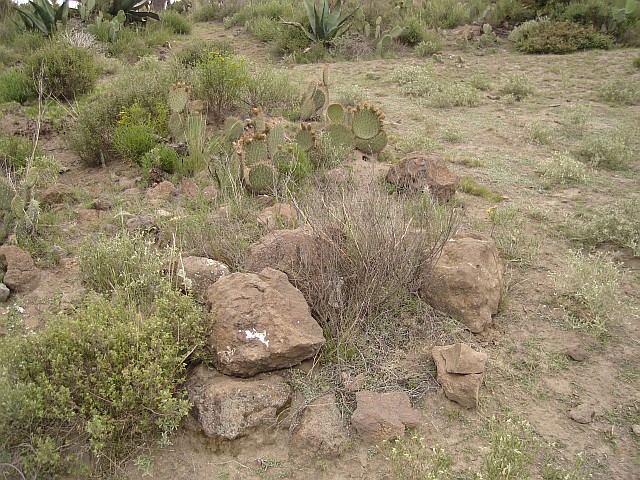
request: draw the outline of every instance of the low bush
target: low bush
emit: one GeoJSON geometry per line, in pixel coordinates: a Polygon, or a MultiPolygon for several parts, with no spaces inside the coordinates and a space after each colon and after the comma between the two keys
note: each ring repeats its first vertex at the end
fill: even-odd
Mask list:
{"type": "Polygon", "coordinates": [[[601,29],[607,26],[610,20],[611,14],[611,5],[599,0],[583,0],[581,1],[572,1],[566,4],[560,3],[553,3],[548,10],[548,15],[551,20],[572,22],[601,29]]]}
{"type": "Polygon", "coordinates": [[[182,76],[180,72],[173,69],[165,69],[157,59],[145,58],[122,74],[119,78],[98,94],[81,105],[75,119],[68,129],[66,135],[67,143],[70,149],[80,157],[82,161],[88,165],[98,165],[109,160],[115,152],[112,142],[112,136],[123,106],[128,107],[137,102],[143,108],[152,111],[156,105],[165,103],[168,91],[173,82],[182,76]]]}
{"type": "Polygon", "coordinates": [[[633,65],[636,69],[640,69],[640,55],[633,60],[633,65]]]}
{"type": "Polygon", "coordinates": [[[584,244],[594,246],[604,243],[611,243],[627,249],[635,256],[640,256],[640,202],[636,199],[632,199],[615,202],[595,209],[589,213],[586,220],[576,224],[571,234],[584,244]]]}
{"type": "Polygon", "coordinates": [[[613,103],[623,105],[640,105],[640,84],[632,80],[615,80],[615,81],[608,83],[602,87],[599,93],[599,97],[604,100],[613,103]]]}
{"type": "Polygon", "coordinates": [[[26,72],[30,77],[37,78],[42,70],[42,77],[44,94],[63,99],[72,100],[78,95],[90,92],[94,87],[100,71],[95,55],[89,50],[65,42],[51,41],[28,57],[26,63],[26,72]]]}
{"type": "Polygon", "coordinates": [[[286,26],[281,24],[278,20],[266,17],[259,17],[249,22],[248,27],[249,32],[262,42],[271,42],[282,35],[282,30],[286,28],[286,26]]]}
{"type": "Polygon", "coordinates": [[[613,312],[618,311],[621,274],[615,264],[604,255],[600,253],[585,255],[579,252],[573,252],[568,259],[567,269],[554,277],[557,294],[560,302],[566,310],[570,322],[573,327],[586,330],[600,336],[606,335],[607,325],[612,319],[613,312]]]}
{"type": "Polygon", "coordinates": [[[566,153],[555,153],[552,158],[542,161],[538,166],[538,171],[542,179],[546,186],[557,185],[573,185],[585,183],[589,177],[587,170],[584,163],[574,159],[571,155],[566,153]]]}
{"type": "Polygon", "coordinates": [[[221,18],[220,15],[220,10],[218,7],[217,2],[207,2],[198,6],[194,9],[190,15],[190,19],[195,23],[211,21],[221,18]]]}
{"type": "Polygon", "coordinates": [[[163,26],[171,31],[176,34],[187,34],[191,33],[193,26],[189,19],[177,12],[171,11],[164,11],[159,14],[161,21],[162,26],[163,26]]]}
{"type": "Polygon", "coordinates": [[[7,70],[0,72],[0,103],[7,102],[15,102],[22,103],[36,96],[35,89],[34,80],[21,68],[14,67],[7,70]]]}
{"type": "Polygon", "coordinates": [[[508,39],[514,42],[517,49],[525,53],[554,54],[564,54],[580,50],[597,49],[609,49],[612,45],[612,37],[598,31],[592,27],[565,21],[553,21],[545,19],[526,22],[513,30],[508,39]]]}
{"type": "MultiPolygon", "coordinates": [[[[0,132],[0,167],[5,171],[18,172],[26,166],[28,160],[31,156],[33,149],[33,142],[29,139],[22,137],[8,134],[0,132]]],[[[42,153],[38,148],[36,155],[42,155],[42,153]]]]}
{"type": "Polygon", "coordinates": [[[425,3],[422,13],[423,17],[429,26],[433,28],[451,28],[468,23],[470,19],[471,12],[468,6],[464,3],[457,0],[433,0],[425,3]]]}
{"type": "Polygon", "coordinates": [[[245,91],[242,96],[246,104],[252,107],[260,106],[270,112],[275,109],[286,110],[296,109],[299,105],[301,96],[300,82],[296,82],[292,79],[290,71],[266,66],[256,66],[252,69],[256,71],[247,79],[246,84],[245,91]]]}
{"type": "Polygon", "coordinates": [[[152,169],[158,169],[167,173],[172,174],[176,171],[180,160],[174,148],[168,145],[157,145],[143,155],[140,162],[143,170],[143,177],[148,178],[152,169]]]}
{"type": "Polygon", "coordinates": [[[424,41],[425,39],[427,28],[425,22],[419,17],[413,16],[405,20],[402,32],[398,38],[399,42],[409,45],[416,45],[424,41]]]}
{"type": "Polygon", "coordinates": [[[135,163],[140,163],[142,156],[152,149],[157,143],[160,135],[165,134],[168,115],[166,104],[158,102],[150,109],[143,108],[138,101],[131,106],[122,108],[112,138],[112,143],[117,153],[126,159],[135,163]]]}
{"type": "Polygon", "coordinates": [[[533,86],[530,79],[526,74],[517,73],[515,74],[511,74],[506,77],[500,89],[500,93],[504,95],[512,95],[518,98],[523,98],[532,95],[534,92],[533,86]]]}
{"type": "Polygon", "coordinates": [[[242,27],[247,22],[259,18],[264,18],[276,20],[283,18],[291,18],[295,12],[293,5],[298,3],[291,0],[267,0],[259,2],[252,2],[244,3],[237,12],[224,21],[226,27],[241,25],[242,27]]]}
{"type": "Polygon", "coordinates": [[[206,61],[196,65],[195,70],[194,82],[196,96],[204,99],[209,107],[209,111],[218,122],[230,114],[240,101],[250,75],[247,66],[242,58],[234,55],[225,55],[218,52],[211,52],[206,61]]]}
{"type": "Polygon", "coordinates": [[[301,52],[309,46],[310,40],[301,29],[287,25],[286,24],[279,32],[279,34],[276,38],[272,47],[274,52],[279,55],[286,55],[301,52]]]}
{"type": "Polygon", "coordinates": [[[209,40],[198,40],[194,42],[186,45],[179,51],[175,53],[175,58],[185,67],[194,67],[199,63],[207,62],[210,53],[217,52],[225,56],[233,54],[234,52],[233,46],[229,43],[225,41],[209,40]]]}
{"type": "MultiPolygon", "coordinates": [[[[185,379],[186,362],[203,343],[204,333],[200,309],[192,299],[174,290],[166,280],[157,282],[152,303],[141,309],[126,289],[117,289],[107,296],[91,295],[68,316],[63,315],[49,320],[45,329],[34,335],[13,335],[0,339],[0,403],[4,412],[0,419],[0,449],[3,453],[3,461],[21,471],[26,478],[55,478],[61,476],[84,478],[91,476],[87,464],[80,464],[83,454],[91,452],[95,467],[108,471],[141,444],[156,440],[165,445],[189,409],[189,403],[181,386],[185,379]]],[[[111,250],[111,257],[122,256],[119,250],[111,250]]]]}
{"type": "Polygon", "coordinates": [[[612,170],[619,170],[627,168],[629,164],[634,158],[634,152],[625,136],[616,131],[605,131],[603,132],[594,132],[585,138],[578,150],[578,156],[584,161],[594,167],[612,170]]]}

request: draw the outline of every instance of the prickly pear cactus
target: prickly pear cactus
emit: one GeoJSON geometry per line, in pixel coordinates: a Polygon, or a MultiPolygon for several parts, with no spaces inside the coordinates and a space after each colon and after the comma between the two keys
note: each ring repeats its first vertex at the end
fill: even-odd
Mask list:
{"type": "Polygon", "coordinates": [[[252,166],[259,163],[269,161],[269,154],[266,134],[262,133],[258,133],[256,134],[251,134],[243,136],[238,142],[241,148],[242,161],[244,166],[252,166]]]}
{"type": "Polygon", "coordinates": [[[388,142],[388,138],[386,133],[383,129],[379,133],[372,138],[367,140],[358,138],[356,138],[355,143],[357,149],[362,152],[368,154],[376,154],[381,152],[386,146],[388,142]]]}
{"type": "Polygon", "coordinates": [[[339,103],[333,103],[327,106],[326,113],[326,117],[329,122],[334,123],[344,123],[344,118],[345,110],[343,106],[339,103]]]}
{"type": "Polygon", "coordinates": [[[352,113],[351,123],[355,136],[360,139],[370,139],[377,135],[382,129],[382,122],[383,116],[380,111],[373,107],[366,104],[357,107],[352,113]]]}
{"type": "Polygon", "coordinates": [[[225,120],[222,131],[225,138],[230,141],[234,142],[240,139],[244,132],[244,127],[242,122],[239,118],[233,117],[229,117],[225,120]]]}
{"type": "Polygon", "coordinates": [[[356,147],[356,138],[352,131],[347,126],[340,124],[336,123],[330,125],[325,128],[324,132],[330,139],[333,145],[340,148],[344,147],[352,149],[356,147]]]}
{"type": "Polygon", "coordinates": [[[276,186],[278,176],[276,170],[271,164],[265,163],[261,163],[247,169],[247,173],[245,175],[245,182],[250,191],[255,194],[264,195],[272,194],[276,186]]]}
{"type": "Polygon", "coordinates": [[[312,150],[315,146],[315,135],[310,124],[302,124],[301,127],[296,136],[296,142],[304,151],[308,151],[312,150]]]}
{"type": "Polygon", "coordinates": [[[277,122],[276,124],[268,128],[267,135],[267,140],[269,153],[272,158],[278,150],[280,146],[284,145],[285,141],[285,130],[283,124],[277,122]]]}
{"type": "Polygon", "coordinates": [[[170,113],[183,113],[187,106],[190,98],[189,93],[189,87],[186,83],[182,82],[177,82],[172,85],[169,91],[167,99],[167,103],[170,113]]]}

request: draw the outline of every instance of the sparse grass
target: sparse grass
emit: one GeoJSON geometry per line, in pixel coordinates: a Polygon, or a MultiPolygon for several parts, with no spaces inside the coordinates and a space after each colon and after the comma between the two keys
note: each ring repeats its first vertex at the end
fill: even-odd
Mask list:
{"type": "Polygon", "coordinates": [[[415,152],[431,152],[435,150],[436,146],[435,142],[426,132],[422,134],[415,134],[403,135],[396,141],[395,146],[399,153],[404,154],[415,152]]]}
{"type": "Polygon", "coordinates": [[[0,103],[7,102],[16,102],[23,103],[29,99],[35,97],[35,87],[33,79],[29,77],[27,73],[22,69],[14,67],[0,72],[0,103]]]}
{"type": "Polygon", "coordinates": [[[489,217],[493,225],[492,234],[498,248],[503,256],[507,259],[520,264],[527,265],[531,264],[536,257],[542,242],[540,236],[528,231],[527,226],[529,223],[525,217],[525,213],[518,207],[512,205],[508,205],[503,207],[496,207],[489,210],[489,217]]]}
{"type": "Polygon", "coordinates": [[[587,131],[588,122],[591,115],[591,110],[587,107],[578,105],[564,109],[561,113],[560,118],[560,122],[562,126],[562,131],[564,136],[570,139],[579,139],[583,138],[587,131]]]}
{"type": "Polygon", "coordinates": [[[362,87],[351,83],[343,84],[335,88],[334,92],[336,97],[336,101],[340,103],[345,106],[354,106],[362,102],[365,98],[365,93],[362,87]]]}
{"type": "Polygon", "coordinates": [[[573,327],[591,332],[599,337],[604,337],[608,330],[610,322],[620,313],[619,286],[621,275],[616,265],[601,253],[585,255],[579,252],[572,252],[568,259],[567,269],[554,276],[554,280],[557,296],[567,313],[568,320],[573,327]]]}
{"type": "Polygon", "coordinates": [[[625,200],[618,200],[604,206],[594,208],[587,216],[586,220],[574,224],[572,230],[574,237],[585,244],[593,246],[608,242],[629,250],[632,255],[640,257],[640,204],[636,198],[625,200]]]}
{"type": "Polygon", "coordinates": [[[633,60],[633,65],[636,69],[640,69],[640,55],[633,60]]]}
{"type": "Polygon", "coordinates": [[[450,81],[442,82],[435,78],[432,68],[427,66],[410,66],[397,69],[390,79],[400,85],[400,90],[403,95],[410,97],[426,97],[427,101],[430,105],[438,108],[457,107],[472,107],[480,104],[480,97],[477,89],[471,87],[463,83],[455,83],[450,81]]]}
{"type": "Polygon", "coordinates": [[[612,103],[622,105],[636,105],[640,104],[640,84],[636,81],[626,78],[628,79],[619,79],[608,83],[601,87],[599,94],[599,97],[603,100],[612,103]]]}
{"type": "Polygon", "coordinates": [[[395,478],[411,480],[448,480],[453,478],[449,470],[453,462],[452,455],[439,446],[431,447],[427,446],[425,439],[414,434],[409,437],[405,436],[385,444],[382,448],[382,452],[391,465],[395,478]]]}
{"type": "Polygon", "coordinates": [[[593,167],[611,170],[618,170],[625,169],[634,158],[633,150],[625,136],[621,132],[610,130],[606,131],[594,132],[588,135],[578,149],[578,155],[593,167]]]}
{"type": "Polygon", "coordinates": [[[529,478],[531,474],[531,468],[535,460],[537,444],[534,434],[529,424],[524,420],[508,418],[499,421],[494,418],[490,425],[491,450],[483,457],[483,465],[487,480],[524,480],[529,478]]]}
{"type": "Polygon", "coordinates": [[[544,160],[538,164],[537,169],[544,184],[547,188],[554,185],[575,185],[584,184],[588,182],[590,178],[588,171],[584,163],[577,161],[567,152],[556,153],[549,159],[544,160]]]}
{"type": "Polygon", "coordinates": [[[540,145],[549,145],[553,143],[555,139],[554,129],[550,126],[544,123],[540,122],[536,122],[534,123],[530,123],[526,125],[527,136],[529,141],[532,143],[540,145]]]}
{"type": "Polygon", "coordinates": [[[490,90],[493,82],[490,77],[484,75],[478,74],[473,74],[468,80],[469,85],[478,90],[482,91],[486,91],[490,90]]]}
{"type": "Polygon", "coordinates": [[[555,465],[549,461],[546,461],[541,470],[541,475],[544,480],[583,480],[592,478],[592,475],[590,471],[587,467],[585,457],[583,453],[578,453],[572,466],[568,469],[555,465]]]}
{"type": "Polygon", "coordinates": [[[467,176],[460,177],[459,189],[464,192],[473,195],[482,197],[491,202],[499,202],[503,200],[502,196],[492,191],[486,187],[480,184],[475,180],[471,177],[467,176]]]}
{"type": "Polygon", "coordinates": [[[172,32],[176,34],[182,34],[182,35],[191,33],[193,26],[191,22],[184,16],[177,12],[167,10],[160,13],[161,24],[172,32]]]}

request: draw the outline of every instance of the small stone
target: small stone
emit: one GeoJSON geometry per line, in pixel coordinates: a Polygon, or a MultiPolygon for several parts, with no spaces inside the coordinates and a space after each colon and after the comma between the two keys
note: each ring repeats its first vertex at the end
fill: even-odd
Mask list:
{"type": "Polygon", "coordinates": [[[457,374],[480,374],[484,372],[485,365],[488,359],[488,355],[483,352],[476,352],[468,344],[458,343],[445,350],[442,350],[442,354],[445,359],[445,368],[448,373],[457,374]]]}
{"type": "Polygon", "coordinates": [[[581,404],[571,410],[570,410],[568,414],[570,418],[578,423],[583,424],[588,424],[592,422],[595,415],[595,410],[591,405],[587,404],[581,404]]]}
{"type": "Polygon", "coordinates": [[[568,349],[567,348],[566,354],[568,357],[577,362],[582,362],[586,360],[587,358],[587,352],[581,348],[576,346],[568,349]]]}
{"type": "Polygon", "coordinates": [[[8,299],[10,295],[10,291],[8,287],[3,283],[0,283],[0,302],[6,302],[8,299]]]}
{"type": "Polygon", "coordinates": [[[640,436],[640,425],[635,424],[635,425],[632,426],[632,430],[633,432],[636,436],[640,436]]]}

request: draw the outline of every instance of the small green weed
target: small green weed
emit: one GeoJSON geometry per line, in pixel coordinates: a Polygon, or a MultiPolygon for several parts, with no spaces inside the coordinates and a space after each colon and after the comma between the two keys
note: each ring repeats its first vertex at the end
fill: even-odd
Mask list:
{"type": "Polygon", "coordinates": [[[23,69],[14,67],[7,70],[0,72],[0,103],[5,102],[14,102],[23,103],[28,100],[35,97],[35,87],[34,82],[23,69]]]}
{"type": "Polygon", "coordinates": [[[554,464],[548,461],[542,466],[541,473],[543,480],[583,480],[592,478],[592,475],[586,465],[585,457],[583,453],[577,453],[573,466],[568,469],[554,465],[554,464]]]}
{"type": "Polygon", "coordinates": [[[498,194],[493,192],[486,187],[477,183],[474,179],[468,176],[464,176],[460,178],[459,189],[464,192],[473,195],[482,197],[491,202],[499,202],[503,200],[502,196],[498,194]]]}
{"type": "Polygon", "coordinates": [[[555,138],[554,129],[546,124],[539,122],[531,123],[526,125],[527,134],[528,140],[532,143],[540,145],[547,145],[552,144],[555,138]]]}
{"type": "Polygon", "coordinates": [[[636,69],[640,69],[640,55],[633,60],[633,65],[636,69]]]}
{"type": "Polygon", "coordinates": [[[485,91],[490,90],[492,85],[492,81],[490,77],[484,75],[478,74],[473,74],[468,80],[469,85],[478,90],[485,91]]]}

